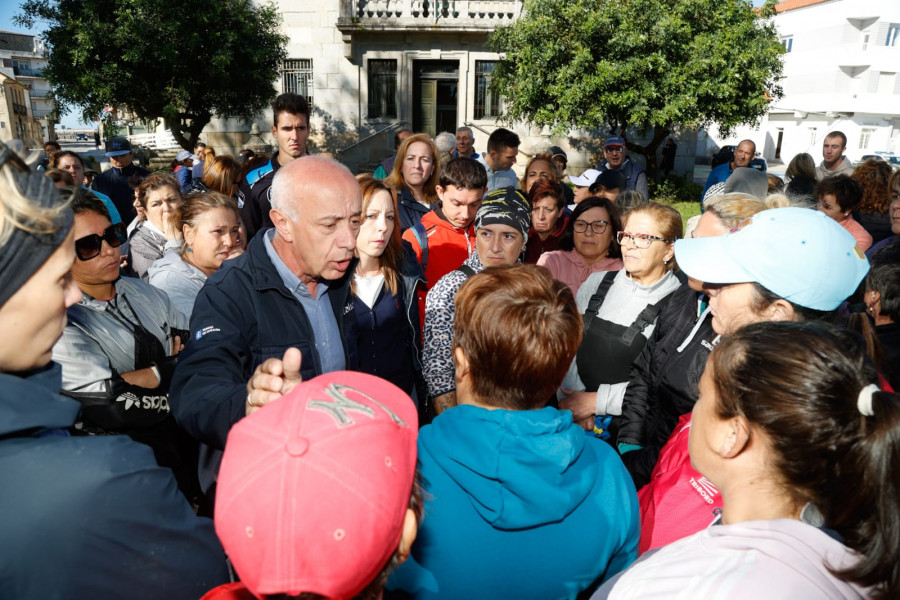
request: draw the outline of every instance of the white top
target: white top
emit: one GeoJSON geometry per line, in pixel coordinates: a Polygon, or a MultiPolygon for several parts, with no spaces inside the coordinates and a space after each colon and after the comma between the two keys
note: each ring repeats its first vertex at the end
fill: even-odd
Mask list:
{"type": "Polygon", "coordinates": [[[377,275],[372,277],[365,277],[358,275],[354,275],[355,287],[355,293],[358,298],[371,309],[374,305],[384,285],[385,279],[382,272],[377,275]]]}

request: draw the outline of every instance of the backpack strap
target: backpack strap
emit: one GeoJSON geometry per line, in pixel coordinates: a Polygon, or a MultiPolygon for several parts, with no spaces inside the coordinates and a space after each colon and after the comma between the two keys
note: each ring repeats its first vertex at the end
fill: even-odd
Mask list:
{"type": "Polygon", "coordinates": [[[596,315],[606,296],[615,278],[619,271],[607,271],[604,275],[596,291],[591,297],[589,301],[588,306],[583,316],[584,326],[584,331],[587,332],[593,319],[596,315]]]}
{"type": "Polygon", "coordinates": [[[464,274],[467,279],[472,276],[475,275],[475,271],[469,265],[463,264],[456,270],[464,274]]]}
{"type": "Polygon", "coordinates": [[[654,322],[658,315],[668,302],[672,295],[672,292],[652,305],[648,305],[638,316],[632,325],[627,328],[622,334],[621,339],[624,345],[630,346],[636,336],[642,332],[645,328],[654,322]]]}
{"type": "Polygon", "coordinates": [[[421,262],[423,273],[427,268],[429,250],[427,234],[425,227],[421,222],[417,222],[412,228],[415,237],[421,249],[421,262]]]}

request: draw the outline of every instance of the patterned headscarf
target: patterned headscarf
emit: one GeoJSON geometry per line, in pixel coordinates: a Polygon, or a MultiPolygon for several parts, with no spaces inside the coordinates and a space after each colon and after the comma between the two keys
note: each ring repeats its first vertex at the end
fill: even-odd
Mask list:
{"type": "Polygon", "coordinates": [[[500,224],[509,226],[521,232],[523,236],[527,239],[531,223],[531,217],[532,207],[527,197],[521,191],[514,187],[508,187],[495,189],[485,196],[475,218],[475,231],[485,225],[500,224]]]}

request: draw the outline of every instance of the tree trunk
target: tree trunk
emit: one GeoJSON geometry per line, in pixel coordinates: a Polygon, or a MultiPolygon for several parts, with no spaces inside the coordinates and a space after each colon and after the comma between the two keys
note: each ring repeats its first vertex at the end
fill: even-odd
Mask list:
{"type": "Polygon", "coordinates": [[[191,152],[199,139],[200,134],[205,126],[210,122],[212,114],[208,113],[194,115],[190,114],[181,114],[176,118],[170,120],[170,129],[176,141],[182,148],[191,152]],[[189,121],[190,125],[186,125],[189,121]]]}
{"type": "Polygon", "coordinates": [[[643,152],[639,152],[645,156],[646,162],[647,177],[648,181],[656,181],[657,171],[657,150],[667,136],[671,133],[669,129],[665,127],[655,126],[653,136],[650,142],[646,145],[642,147],[643,152]]]}

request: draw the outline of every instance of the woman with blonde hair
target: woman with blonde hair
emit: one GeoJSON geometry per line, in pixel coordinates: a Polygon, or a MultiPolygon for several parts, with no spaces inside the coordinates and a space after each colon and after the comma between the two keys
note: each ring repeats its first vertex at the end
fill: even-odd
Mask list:
{"type": "Polygon", "coordinates": [[[71,435],[82,405],[61,395],[61,368],[51,360],[52,350],[67,324],[66,311],[83,296],[69,273],[76,256],[73,211],[49,179],[33,172],[8,148],[0,143],[0,329],[5,343],[0,344],[0,470],[3,474],[0,508],[4,514],[16,516],[0,522],[0,536],[6,549],[2,559],[4,593],[21,598],[109,598],[127,592],[128,597],[143,600],[165,597],[197,598],[214,582],[228,581],[228,569],[210,520],[197,518],[189,504],[178,491],[171,472],[157,466],[148,450],[123,436],[109,437],[71,435]]]}
{"type": "Polygon", "coordinates": [[[398,205],[401,233],[421,221],[422,217],[431,210],[431,205],[437,198],[436,187],[440,179],[440,154],[433,140],[427,134],[414,134],[405,139],[400,145],[392,171],[385,179],[385,183],[398,193],[398,205]]]}
{"type": "Polygon", "coordinates": [[[554,164],[550,153],[541,153],[533,156],[527,163],[523,176],[519,180],[518,185],[520,190],[527,196],[528,196],[533,185],[538,179],[542,179],[550,181],[554,183],[559,183],[560,179],[560,175],[558,170],[554,164]]]}
{"type": "Polygon", "coordinates": [[[193,181],[189,193],[205,192],[209,191],[218,193],[230,197],[236,197],[240,181],[241,167],[233,157],[228,155],[210,157],[206,163],[202,177],[193,181]]]}
{"type": "Polygon", "coordinates": [[[190,317],[196,297],[208,277],[220,268],[224,261],[231,257],[240,240],[239,211],[235,200],[216,191],[189,195],[184,203],[177,208],[172,218],[180,226],[184,241],[182,248],[168,250],[163,257],[153,263],[148,272],[150,284],[165,292],[175,306],[186,318],[190,317]]]}
{"type": "Polygon", "coordinates": [[[421,371],[420,322],[416,293],[418,286],[424,286],[424,273],[411,250],[405,251],[397,218],[397,202],[395,192],[385,183],[367,175],[361,175],[357,177],[362,190],[362,217],[357,238],[356,255],[359,260],[351,284],[352,299],[359,332],[357,342],[360,371],[381,377],[395,384],[413,397],[422,407],[425,403],[425,389],[421,371]]]}

